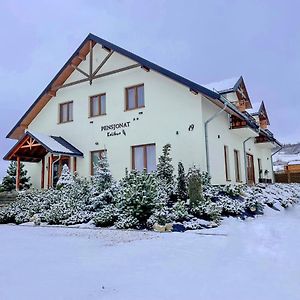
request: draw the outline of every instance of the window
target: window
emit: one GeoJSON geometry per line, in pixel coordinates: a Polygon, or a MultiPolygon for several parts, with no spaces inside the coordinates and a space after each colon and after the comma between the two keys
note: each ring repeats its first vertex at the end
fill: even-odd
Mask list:
{"type": "Polygon", "coordinates": [[[100,116],[101,115],[105,115],[106,113],[106,95],[105,93],[103,94],[92,96],[90,98],[90,117],[100,116]]]}
{"type": "Polygon", "coordinates": [[[64,123],[73,121],[73,101],[69,101],[71,102],[68,102],[60,104],[59,109],[59,123],[64,123]]]}
{"type": "Polygon", "coordinates": [[[106,154],[106,150],[98,150],[96,151],[91,151],[91,175],[94,175],[96,167],[97,167],[98,163],[100,158],[103,158],[106,154]]]}
{"type": "Polygon", "coordinates": [[[234,150],[234,156],[235,166],[235,170],[236,182],[241,182],[241,178],[240,165],[240,152],[238,150],[234,150]]]}
{"type": "Polygon", "coordinates": [[[228,146],[225,145],[224,148],[224,156],[225,166],[225,170],[226,180],[229,181],[230,181],[230,175],[229,160],[229,155],[228,146]]]}
{"type": "Polygon", "coordinates": [[[259,157],[258,159],[258,166],[259,174],[259,178],[262,178],[262,174],[263,176],[262,171],[263,173],[261,160],[259,157]]]}
{"type": "Polygon", "coordinates": [[[144,86],[143,84],[135,86],[126,88],[126,99],[125,108],[126,110],[130,110],[144,107],[145,106],[144,99],[144,86]]]}
{"type": "Polygon", "coordinates": [[[151,172],[156,170],[156,161],[155,144],[147,144],[149,145],[132,146],[132,169],[134,169],[138,171],[143,171],[144,169],[148,172],[151,172]]]}

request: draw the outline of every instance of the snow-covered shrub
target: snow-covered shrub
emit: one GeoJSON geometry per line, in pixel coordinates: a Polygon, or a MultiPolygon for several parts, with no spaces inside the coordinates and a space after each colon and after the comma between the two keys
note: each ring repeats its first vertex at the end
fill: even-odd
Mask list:
{"type": "Polygon", "coordinates": [[[157,171],[157,176],[160,180],[165,181],[166,185],[173,185],[174,183],[174,177],[173,172],[174,174],[174,168],[172,164],[172,159],[170,155],[171,148],[171,144],[167,144],[163,147],[162,151],[162,155],[158,158],[157,171]]]}
{"type": "Polygon", "coordinates": [[[239,200],[230,198],[230,197],[224,195],[220,195],[222,196],[219,196],[219,201],[217,202],[222,208],[222,215],[229,216],[237,216],[241,215],[244,211],[245,208],[243,203],[239,200]]]}
{"type": "Polygon", "coordinates": [[[158,179],[157,182],[157,194],[155,199],[154,200],[154,207],[152,215],[151,215],[147,221],[147,226],[148,228],[152,228],[154,224],[164,225],[173,221],[174,217],[173,213],[172,212],[172,205],[170,208],[169,203],[169,197],[168,190],[162,181],[158,179]]]}
{"type": "Polygon", "coordinates": [[[188,170],[187,176],[188,186],[189,204],[190,210],[192,210],[198,207],[203,200],[202,185],[202,178],[200,169],[193,167],[188,170]]]}
{"type": "Polygon", "coordinates": [[[185,202],[183,201],[179,201],[175,203],[172,210],[173,211],[174,221],[181,222],[187,220],[189,216],[189,213],[185,202]]]}
{"type": "Polygon", "coordinates": [[[254,215],[255,214],[263,214],[264,206],[264,205],[259,197],[260,196],[258,196],[254,194],[246,199],[245,204],[245,208],[246,212],[247,212],[254,215]]]}
{"type": "Polygon", "coordinates": [[[140,223],[138,219],[132,215],[122,214],[118,219],[118,220],[115,224],[116,228],[121,229],[139,228],[140,227],[140,223]]]}
{"type": "Polygon", "coordinates": [[[64,164],[62,169],[61,176],[60,176],[56,186],[59,189],[64,186],[74,185],[74,180],[73,176],[69,170],[68,166],[65,164],[64,164]]]}
{"type": "Polygon", "coordinates": [[[181,201],[185,201],[189,198],[188,197],[187,180],[182,162],[179,162],[178,165],[178,172],[177,181],[176,192],[178,199],[183,200],[181,201]]]}
{"type": "Polygon", "coordinates": [[[226,185],[225,187],[224,185],[223,191],[225,194],[231,197],[236,197],[240,195],[241,193],[241,186],[239,185],[226,185]]]}
{"type": "Polygon", "coordinates": [[[95,213],[94,217],[93,219],[96,226],[105,227],[114,225],[114,224],[118,218],[119,214],[119,212],[117,208],[112,204],[108,204],[102,208],[99,212],[95,213]]]}
{"type": "Polygon", "coordinates": [[[145,171],[141,172],[131,171],[122,181],[120,185],[120,191],[118,194],[117,202],[117,206],[121,213],[118,220],[118,226],[120,229],[123,223],[126,228],[132,224],[133,224],[133,227],[139,226],[140,227],[146,227],[147,221],[154,211],[155,205],[155,201],[157,198],[157,179],[153,173],[147,174],[145,171]]]}
{"type": "Polygon", "coordinates": [[[95,167],[94,175],[92,177],[93,193],[94,195],[98,195],[102,193],[106,190],[110,188],[114,182],[111,172],[109,168],[109,162],[108,164],[107,154],[103,155],[101,155],[95,167]]]}

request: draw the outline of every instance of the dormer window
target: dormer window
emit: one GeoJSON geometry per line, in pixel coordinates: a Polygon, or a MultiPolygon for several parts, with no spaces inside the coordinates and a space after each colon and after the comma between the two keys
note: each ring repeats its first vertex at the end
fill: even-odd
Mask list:
{"type": "Polygon", "coordinates": [[[69,101],[71,102],[61,103],[59,106],[59,123],[64,123],[73,121],[73,101],[69,101]]]}
{"type": "Polygon", "coordinates": [[[142,85],[138,85],[126,88],[125,105],[125,110],[131,110],[145,107],[144,94],[144,84],[140,84],[142,85]]]}

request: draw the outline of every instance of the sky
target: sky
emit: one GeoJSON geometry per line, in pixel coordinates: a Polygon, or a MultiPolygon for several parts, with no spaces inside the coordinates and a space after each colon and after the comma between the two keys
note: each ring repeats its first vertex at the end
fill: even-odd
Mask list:
{"type": "Polygon", "coordinates": [[[204,84],[241,75],[243,76],[252,102],[264,101],[271,121],[270,129],[274,132],[279,141],[286,143],[300,142],[300,131],[298,90],[300,85],[300,21],[299,16],[300,2],[288,0],[256,1],[212,0],[208,1],[196,0],[139,0],[113,0],[107,1],[97,0],[47,1],[39,0],[15,1],[1,0],[0,5],[0,172],[0,179],[5,173],[7,163],[1,159],[16,141],[4,138],[7,134],[38,96],[83,40],[90,32],[101,37],[192,80],[204,84]]]}

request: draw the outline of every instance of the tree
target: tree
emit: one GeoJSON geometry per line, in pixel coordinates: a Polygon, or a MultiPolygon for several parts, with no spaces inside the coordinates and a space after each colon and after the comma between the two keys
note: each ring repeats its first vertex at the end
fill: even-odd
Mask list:
{"type": "Polygon", "coordinates": [[[69,170],[68,166],[65,164],[64,163],[63,168],[61,174],[57,183],[57,186],[58,188],[62,186],[69,186],[74,184],[74,180],[73,176],[69,170]]]}
{"type": "MultiPolygon", "coordinates": [[[[11,191],[16,189],[16,182],[17,164],[15,161],[11,161],[11,162],[7,170],[7,174],[3,179],[1,186],[4,191],[11,191]]],[[[29,189],[31,185],[30,181],[30,177],[27,177],[27,170],[25,169],[25,165],[22,163],[20,163],[20,184],[19,186],[20,190],[29,189]]]]}
{"type": "Polygon", "coordinates": [[[172,159],[170,155],[171,148],[171,144],[167,144],[163,147],[162,152],[163,152],[161,156],[159,157],[158,161],[157,170],[157,174],[158,178],[165,182],[168,185],[172,185],[174,182],[174,175],[173,177],[174,168],[172,164],[171,165],[172,159]]]}
{"type": "Polygon", "coordinates": [[[97,195],[97,193],[101,193],[112,186],[113,182],[113,178],[111,172],[109,168],[109,165],[106,153],[105,155],[99,157],[96,167],[95,165],[95,171],[92,180],[94,188],[94,191],[97,195]]]}
{"type": "Polygon", "coordinates": [[[187,178],[186,180],[186,177],[184,167],[181,161],[178,163],[178,167],[177,186],[177,195],[180,200],[185,201],[188,199],[187,178]]]}

